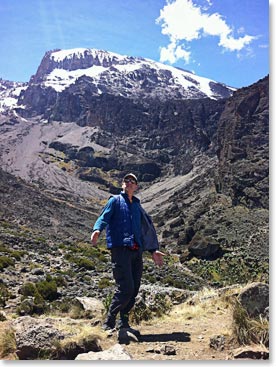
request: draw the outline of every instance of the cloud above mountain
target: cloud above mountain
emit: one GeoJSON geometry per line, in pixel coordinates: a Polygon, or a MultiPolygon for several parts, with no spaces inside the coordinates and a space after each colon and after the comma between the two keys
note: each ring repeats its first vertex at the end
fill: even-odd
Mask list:
{"type": "Polygon", "coordinates": [[[186,64],[190,62],[191,56],[190,46],[192,41],[197,40],[203,37],[216,37],[219,39],[218,44],[224,51],[239,52],[247,46],[258,37],[246,34],[244,30],[241,26],[237,32],[238,36],[234,37],[234,28],[230,26],[221,14],[208,12],[210,9],[211,1],[203,1],[201,6],[195,4],[194,0],[167,0],[167,4],[160,11],[160,16],[156,19],[156,23],[161,25],[162,33],[169,37],[169,44],[165,47],[160,47],[160,61],[173,64],[182,58],[186,64]]]}

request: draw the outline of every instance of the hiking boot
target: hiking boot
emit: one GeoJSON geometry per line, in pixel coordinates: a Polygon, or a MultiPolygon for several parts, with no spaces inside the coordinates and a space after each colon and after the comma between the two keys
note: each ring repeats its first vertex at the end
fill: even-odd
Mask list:
{"type": "Polygon", "coordinates": [[[141,336],[140,331],[132,328],[129,324],[128,321],[128,315],[124,314],[121,314],[118,323],[118,329],[125,329],[130,333],[136,336],[137,337],[141,336]]]}
{"type": "Polygon", "coordinates": [[[139,337],[141,336],[140,331],[131,327],[128,323],[124,323],[124,324],[119,323],[118,328],[119,331],[122,330],[126,331],[134,335],[136,336],[134,337],[139,337]]]}
{"type": "Polygon", "coordinates": [[[124,314],[123,316],[121,313],[118,323],[118,329],[124,329],[128,331],[130,333],[134,335],[136,336],[134,337],[138,337],[140,336],[140,332],[137,330],[133,328],[129,325],[128,319],[128,315],[124,314]]]}
{"type": "Polygon", "coordinates": [[[115,329],[115,325],[116,321],[115,317],[110,316],[109,315],[104,323],[103,322],[102,328],[103,330],[108,331],[113,331],[115,329]]]}
{"type": "Polygon", "coordinates": [[[118,342],[121,344],[129,344],[131,341],[138,342],[138,339],[135,334],[134,334],[128,329],[124,328],[120,328],[117,335],[118,335],[118,342]]]}

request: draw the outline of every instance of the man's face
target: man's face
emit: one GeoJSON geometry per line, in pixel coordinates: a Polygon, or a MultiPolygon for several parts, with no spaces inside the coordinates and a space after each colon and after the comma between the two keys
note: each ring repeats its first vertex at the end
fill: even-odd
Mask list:
{"type": "Polygon", "coordinates": [[[135,179],[132,177],[131,176],[127,176],[123,181],[122,185],[122,189],[127,193],[134,193],[136,190],[138,186],[135,179]]]}

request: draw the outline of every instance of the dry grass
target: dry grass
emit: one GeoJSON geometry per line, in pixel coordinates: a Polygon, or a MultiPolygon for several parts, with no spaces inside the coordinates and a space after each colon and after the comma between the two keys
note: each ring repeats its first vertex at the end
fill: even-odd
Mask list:
{"type": "Polygon", "coordinates": [[[247,345],[252,343],[257,344],[263,345],[268,347],[269,343],[269,321],[266,319],[260,316],[257,318],[250,318],[245,310],[237,300],[233,303],[233,322],[232,326],[233,330],[233,333],[239,344],[243,345],[247,345]]]}
{"type": "Polygon", "coordinates": [[[16,344],[14,332],[11,327],[10,323],[8,321],[4,322],[1,322],[0,327],[0,355],[1,359],[6,359],[11,360],[18,359],[15,354],[16,350],[16,344]]]}
{"type": "Polygon", "coordinates": [[[81,333],[85,335],[93,333],[97,334],[101,332],[101,328],[98,326],[93,326],[89,324],[89,320],[90,322],[91,320],[82,319],[76,320],[72,319],[69,317],[64,317],[62,318],[57,318],[56,324],[55,325],[59,330],[68,334],[72,334],[81,333]]]}
{"type": "Polygon", "coordinates": [[[55,343],[55,353],[56,357],[61,356],[69,356],[73,353],[75,353],[76,349],[81,348],[84,350],[94,350],[94,348],[99,349],[100,343],[104,337],[103,332],[101,332],[99,328],[96,328],[89,325],[86,319],[86,323],[82,322],[62,322],[57,325],[57,327],[68,335],[68,336],[61,340],[55,343]]]}
{"type": "Polygon", "coordinates": [[[230,299],[236,291],[236,289],[226,290],[222,295],[220,290],[205,288],[199,292],[198,292],[184,303],[174,308],[174,314],[177,314],[180,318],[187,319],[195,318],[206,317],[211,314],[229,314],[230,310],[229,309],[231,303],[230,299]]]}

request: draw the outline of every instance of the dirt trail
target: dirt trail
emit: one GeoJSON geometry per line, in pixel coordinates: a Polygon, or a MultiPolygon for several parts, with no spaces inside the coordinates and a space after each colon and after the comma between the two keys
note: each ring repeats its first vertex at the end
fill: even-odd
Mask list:
{"type": "MultiPolygon", "coordinates": [[[[238,347],[231,340],[231,314],[230,310],[213,309],[215,310],[208,309],[205,314],[201,312],[193,316],[189,316],[185,319],[179,307],[175,307],[171,314],[161,319],[152,320],[149,322],[144,322],[136,328],[141,332],[140,342],[132,342],[124,347],[135,360],[224,360],[233,359],[232,350],[238,347]],[[223,350],[215,349],[210,347],[210,338],[221,334],[226,338],[223,350]],[[169,355],[164,354],[165,345],[170,350],[175,350],[175,354],[169,355]]],[[[111,337],[106,339],[104,347],[105,349],[117,342],[116,334],[111,337]]]]}

